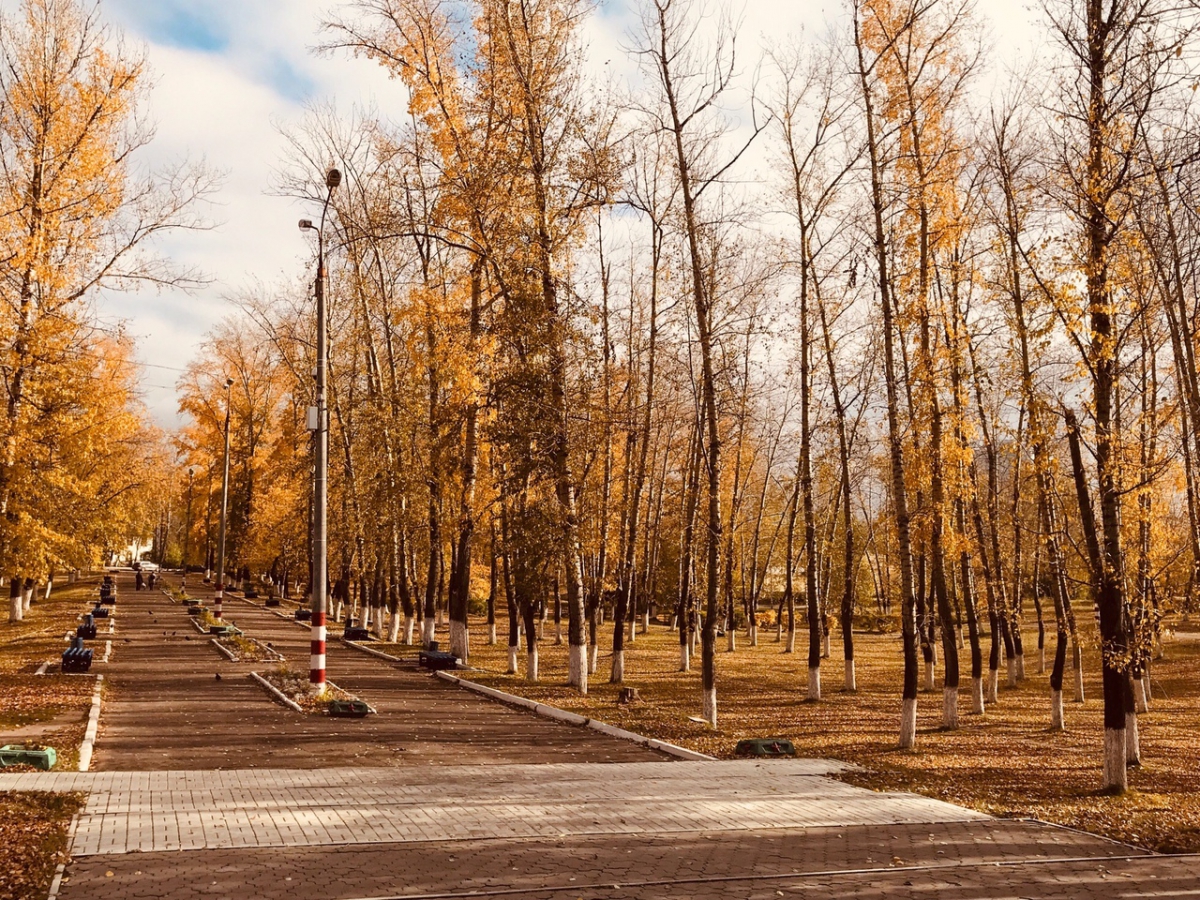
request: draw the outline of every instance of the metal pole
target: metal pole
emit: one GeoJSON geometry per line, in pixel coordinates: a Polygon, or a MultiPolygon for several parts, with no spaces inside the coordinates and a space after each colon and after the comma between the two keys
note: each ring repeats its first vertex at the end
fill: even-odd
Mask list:
{"type": "Polygon", "coordinates": [[[230,389],[234,380],[228,378],[226,384],[227,396],[224,429],[224,457],[219,529],[217,579],[214,599],[213,618],[219,621],[222,617],[222,606],[225,571],[225,558],[227,515],[230,459],[230,389]]]}
{"type": "MultiPolygon", "coordinates": [[[[327,549],[327,500],[328,425],[327,404],[327,360],[328,348],[325,285],[326,276],[323,249],[323,229],[333,191],[341,182],[341,172],[331,168],[326,175],[327,194],[317,230],[318,246],[316,281],[314,287],[317,320],[316,339],[316,410],[314,460],[313,523],[313,561],[310,656],[310,686],[317,696],[324,695],[326,682],[327,549]]],[[[301,229],[312,229],[312,221],[301,220],[301,229]]]]}
{"type": "Polygon", "coordinates": [[[192,509],[193,489],[194,469],[189,468],[188,472],[189,478],[187,498],[187,505],[185,519],[185,528],[182,559],[182,565],[185,578],[188,570],[190,543],[190,532],[192,524],[192,509]]]}
{"type": "Polygon", "coordinates": [[[317,273],[315,287],[317,326],[316,380],[317,407],[314,490],[314,558],[310,660],[310,682],[315,693],[319,695],[324,693],[326,676],[326,623],[327,529],[327,463],[328,441],[326,402],[327,342],[325,294],[324,289],[325,276],[322,235],[319,231],[317,273]]]}

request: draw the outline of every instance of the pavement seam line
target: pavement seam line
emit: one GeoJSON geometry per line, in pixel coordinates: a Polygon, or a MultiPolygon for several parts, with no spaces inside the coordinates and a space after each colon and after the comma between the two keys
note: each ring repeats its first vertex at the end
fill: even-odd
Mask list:
{"type": "Polygon", "coordinates": [[[716,761],[714,757],[657,739],[638,734],[603,722],[470,681],[444,671],[436,671],[435,675],[444,680],[493,699],[529,710],[543,717],[575,725],[583,726],[607,735],[632,742],[686,760],[716,761]]]}
{"type": "Polygon", "coordinates": [[[304,711],[296,702],[289,698],[268,681],[256,672],[253,671],[249,673],[250,677],[264,687],[281,702],[296,712],[303,713],[304,711]]]}
{"type": "Polygon", "coordinates": [[[94,692],[85,734],[79,750],[79,756],[78,771],[83,772],[89,771],[94,745],[98,732],[98,726],[101,709],[101,697],[103,674],[97,674],[94,692]]]}

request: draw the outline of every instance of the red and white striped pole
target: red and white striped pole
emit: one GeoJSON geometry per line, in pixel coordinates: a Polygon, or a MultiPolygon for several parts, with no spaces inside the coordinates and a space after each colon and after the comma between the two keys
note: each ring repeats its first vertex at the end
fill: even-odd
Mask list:
{"type": "Polygon", "coordinates": [[[325,611],[312,612],[312,620],[310,654],[310,684],[314,692],[319,695],[324,692],[326,680],[326,634],[325,611]]]}
{"type": "Polygon", "coordinates": [[[221,621],[222,615],[223,585],[218,581],[214,595],[214,602],[212,612],[212,617],[216,620],[221,621]]]}

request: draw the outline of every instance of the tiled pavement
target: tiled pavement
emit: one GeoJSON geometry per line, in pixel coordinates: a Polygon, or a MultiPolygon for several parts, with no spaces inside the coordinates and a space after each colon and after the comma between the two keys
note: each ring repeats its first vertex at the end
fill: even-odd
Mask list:
{"type": "Polygon", "coordinates": [[[879,824],[914,824],[979,821],[983,815],[912,794],[878,794],[821,776],[830,769],[814,761],[581,764],[410,769],[401,774],[387,769],[344,770],[122,773],[118,776],[40,776],[39,788],[89,790],[89,800],[74,832],[74,856],[114,853],[366,843],[437,842],[471,839],[520,839],[755,830],[879,824]]]}
{"type": "MultiPolygon", "coordinates": [[[[74,830],[74,858],[61,884],[59,900],[132,900],[136,898],[279,898],[283,900],[370,900],[443,897],[598,898],[817,898],[1080,899],[1200,896],[1200,857],[1166,857],[1041,823],[995,820],[927,798],[865,791],[827,777],[839,766],[819,761],[673,762],[636,746],[516,711],[332,644],[330,669],[338,683],[368,697],[381,715],[350,724],[289,713],[237,676],[251,666],[224,663],[199,640],[186,642],[182,610],[161,596],[123,594],[123,643],[107,672],[113,686],[105,707],[95,772],[0,776],[0,789],[85,790],[90,799],[74,830]]],[[[264,610],[232,602],[226,615],[304,664],[306,632],[264,610]]]]}

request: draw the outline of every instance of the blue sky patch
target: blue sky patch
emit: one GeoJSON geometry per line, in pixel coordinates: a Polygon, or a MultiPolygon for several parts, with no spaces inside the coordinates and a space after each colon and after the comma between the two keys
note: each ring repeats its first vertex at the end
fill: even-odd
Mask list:
{"type": "Polygon", "coordinates": [[[208,5],[186,0],[179,2],[164,0],[154,3],[146,3],[142,0],[117,0],[113,5],[121,11],[121,18],[131,23],[149,40],[167,45],[207,52],[221,52],[230,44],[226,24],[208,5]]]}

